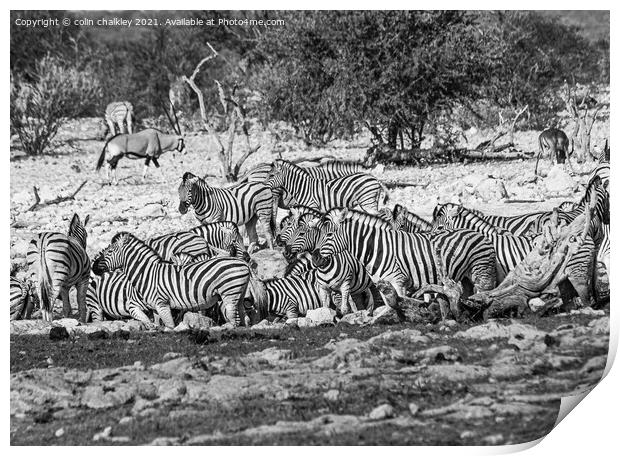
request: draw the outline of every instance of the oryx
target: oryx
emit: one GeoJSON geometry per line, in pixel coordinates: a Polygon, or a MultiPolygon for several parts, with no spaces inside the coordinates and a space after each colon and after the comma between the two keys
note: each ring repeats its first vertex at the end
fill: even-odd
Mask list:
{"type": "Polygon", "coordinates": [[[118,184],[116,168],[119,160],[124,156],[136,159],[144,158],[145,162],[142,177],[144,181],[151,160],[158,169],[159,165],[158,159],[163,153],[176,150],[180,152],[184,150],[184,139],[175,113],[176,125],[172,120],[170,116],[167,116],[175,132],[173,135],[166,134],[159,130],[151,128],[132,134],[119,134],[109,139],[105,144],[100,154],[97,164],[96,169],[100,170],[106,160],[106,150],[109,152],[107,162],[106,173],[108,181],[110,180],[110,168],[114,173],[113,183],[118,184]]]}
{"type": "Polygon", "coordinates": [[[146,129],[137,133],[131,134],[120,134],[113,137],[107,141],[102,150],[98,160],[96,169],[100,170],[106,158],[106,149],[110,152],[107,160],[106,175],[107,179],[110,180],[110,169],[112,169],[114,174],[113,184],[118,184],[116,169],[118,162],[123,156],[136,159],[145,158],[145,162],[143,171],[142,178],[145,179],[148,167],[151,161],[159,168],[158,158],[165,152],[176,150],[181,152],[184,148],[184,140],[182,136],[177,134],[173,135],[166,134],[156,129],[146,129]]]}

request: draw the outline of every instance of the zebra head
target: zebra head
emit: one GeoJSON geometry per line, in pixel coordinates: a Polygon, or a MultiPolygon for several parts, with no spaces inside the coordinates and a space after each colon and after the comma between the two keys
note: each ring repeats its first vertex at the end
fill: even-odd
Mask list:
{"type": "Polygon", "coordinates": [[[231,223],[221,227],[222,240],[222,244],[228,251],[231,257],[241,258],[243,261],[250,262],[250,255],[245,249],[241,236],[236,225],[231,223]]]}
{"type": "Polygon", "coordinates": [[[284,185],[285,177],[284,173],[286,166],[287,162],[280,159],[276,159],[272,164],[267,178],[264,184],[273,189],[278,188],[282,188],[284,185]]]}
{"type": "Polygon", "coordinates": [[[195,187],[199,180],[199,178],[191,173],[189,172],[185,172],[182,178],[182,181],[178,189],[179,197],[179,212],[183,214],[187,213],[188,209],[195,203],[192,198],[195,187]]]}
{"type": "Polygon", "coordinates": [[[112,239],[110,245],[103,250],[95,257],[92,268],[92,272],[97,275],[101,275],[105,272],[111,272],[122,267],[125,259],[125,247],[128,243],[132,235],[126,232],[118,232],[112,239]]]}
{"type": "Polygon", "coordinates": [[[320,222],[322,225],[322,234],[317,246],[321,257],[328,257],[348,249],[348,244],[346,239],[344,225],[347,220],[348,208],[342,208],[330,210],[320,222]]]}
{"type": "Polygon", "coordinates": [[[74,214],[69,227],[68,236],[73,238],[77,240],[84,249],[86,249],[87,233],[85,227],[89,220],[89,216],[87,215],[83,224],[78,215],[79,214],[74,214]]]}
{"type": "Polygon", "coordinates": [[[320,241],[322,234],[322,227],[321,220],[322,216],[311,213],[306,213],[301,216],[291,231],[290,236],[287,242],[284,253],[285,258],[290,261],[290,257],[294,257],[301,252],[309,252],[314,250],[320,241]]]}
{"type": "Polygon", "coordinates": [[[447,203],[436,206],[433,212],[433,218],[432,229],[434,230],[448,228],[453,226],[453,222],[452,218],[458,214],[459,206],[453,203],[447,203]]]}

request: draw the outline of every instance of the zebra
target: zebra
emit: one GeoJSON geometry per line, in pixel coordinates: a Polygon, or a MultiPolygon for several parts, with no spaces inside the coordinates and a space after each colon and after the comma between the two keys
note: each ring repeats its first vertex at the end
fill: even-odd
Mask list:
{"type": "Polygon", "coordinates": [[[600,178],[602,186],[608,191],[609,186],[610,172],[610,164],[607,162],[603,162],[598,165],[590,174],[588,180],[588,184],[594,181],[597,175],[600,178]]]}
{"type": "Polygon", "coordinates": [[[203,254],[209,257],[215,256],[215,253],[204,238],[197,234],[185,231],[158,236],[144,241],[147,245],[157,252],[160,257],[167,261],[172,261],[173,258],[181,254],[188,255],[192,257],[203,254]]]}
{"type": "Polygon", "coordinates": [[[33,291],[30,282],[20,280],[12,276],[10,278],[10,320],[29,319],[35,306],[35,302],[33,291]]]}
{"type": "Polygon", "coordinates": [[[432,223],[413,213],[408,211],[406,207],[396,204],[391,212],[387,211],[388,217],[392,221],[394,229],[410,232],[430,231],[434,228],[432,223]]]}
{"type": "Polygon", "coordinates": [[[256,285],[252,287],[251,292],[258,319],[262,320],[269,314],[292,319],[307,315],[307,311],[321,307],[321,302],[316,282],[316,270],[308,270],[298,274],[291,274],[281,278],[274,278],[263,280],[256,279],[256,285]]]}
{"type": "Polygon", "coordinates": [[[256,224],[259,219],[265,226],[269,248],[273,248],[273,239],[275,235],[275,220],[272,216],[272,194],[270,188],[260,183],[243,183],[226,188],[217,188],[209,186],[205,181],[189,172],[185,172],[178,190],[179,194],[179,213],[186,214],[189,207],[193,207],[196,216],[200,222],[205,223],[221,221],[231,221],[238,225],[245,225],[250,241],[250,246],[258,245],[258,237],[256,231],[256,224]]]}
{"type": "MultiPolygon", "coordinates": [[[[444,227],[450,229],[471,229],[479,232],[492,242],[496,254],[498,270],[498,280],[501,282],[509,272],[513,270],[535,247],[538,235],[516,235],[502,228],[495,227],[478,215],[462,207],[456,207],[446,213],[444,227]]],[[[588,302],[590,298],[592,264],[595,245],[593,238],[588,235],[578,250],[573,254],[566,267],[568,278],[583,302],[588,302]]]]}
{"type": "Polygon", "coordinates": [[[212,250],[218,255],[227,255],[249,261],[249,255],[245,249],[242,238],[237,225],[235,223],[227,221],[204,223],[187,231],[203,237],[212,250]]]}
{"type": "Polygon", "coordinates": [[[108,127],[110,136],[116,136],[116,127],[118,127],[118,133],[133,133],[134,109],[132,103],[125,101],[120,101],[116,102],[112,102],[107,105],[105,112],[105,121],[108,127]]]}
{"type": "Polygon", "coordinates": [[[90,263],[86,250],[86,240],[87,236],[85,226],[88,222],[88,215],[83,225],[78,215],[74,213],[67,235],[55,232],[47,232],[41,233],[31,240],[27,254],[27,262],[30,268],[34,269],[38,276],[38,295],[43,320],[51,322],[53,318],[53,304],[58,299],[62,299],[64,316],[68,317],[71,313],[71,307],[69,297],[69,290],[75,286],[77,291],[77,299],[80,321],[85,322],[87,313],[86,304],[86,294],[89,283],[90,263]]]}
{"type": "Polygon", "coordinates": [[[178,266],[164,260],[144,242],[127,232],[120,232],[113,237],[110,245],[96,256],[93,266],[93,272],[98,275],[117,269],[122,268],[130,281],[138,291],[150,308],[154,309],[167,327],[173,327],[174,323],[171,313],[171,308],[185,310],[211,308],[220,299],[225,310],[225,317],[232,326],[241,325],[243,310],[243,301],[250,278],[250,272],[247,264],[234,258],[218,257],[204,261],[199,261],[183,266],[178,266]]]}
{"type": "Polygon", "coordinates": [[[316,268],[316,280],[323,307],[329,307],[331,292],[337,292],[340,296],[340,310],[343,315],[347,313],[350,304],[351,309],[356,312],[357,308],[351,296],[367,292],[369,299],[368,314],[372,315],[377,302],[382,302],[380,294],[361,262],[346,250],[327,257],[321,257],[316,249],[312,256],[313,264],[316,268]]]}
{"type": "Polygon", "coordinates": [[[153,326],[152,321],[147,315],[150,310],[139,293],[129,280],[122,270],[116,269],[110,273],[106,273],[101,276],[91,276],[86,298],[86,302],[92,322],[102,321],[107,318],[115,320],[118,319],[133,318],[147,324],[149,327],[153,326]]]}
{"type": "Polygon", "coordinates": [[[610,257],[609,224],[600,224],[597,231],[597,235],[598,241],[595,241],[597,245],[596,261],[594,277],[595,286],[594,289],[597,302],[599,302],[609,298],[609,292],[608,283],[610,271],[610,257]],[[607,282],[604,287],[600,285],[602,284],[601,277],[603,267],[607,276],[607,282]]]}
{"type": "Polygon", "coordinates": [[[370,175],[362,173],[353,174],[328,181],[317,180],[310,175],[307,170],[284,160],[277,159],[274,162],[266,183],[273,189],[284,189],[291,197],[294,204],[307,206],[325,212],[335,207],[351,207],[359,206],[366,211],[376,213],[378,208],[380,192],[384,193],[383,203],[385,204],[389,197],[386,186],[370,175]]]}
{"type": "Polygon", "coordinates": [[[276,239],[276,245],[286,245],[297,228],[301,217],[309,217],[314,218],[323,217],[323,213],[312,208],[304,206],[294,206],[289,209],[289,214],[281,220],[279,233],[276,239]]]}
{"type": "Polygon", "coordinates": [[[327,213],[323,227],[326,231],[318,253],[323,257],[344,251],[348,251],[359,260],[375,282],[379,279],[390,281],[399,295],[404,296],[407,289],[417,290],[427,284],[435,284],[438,280],[438,273],[434,256],[437,248],[442,255],[442,260],[452,279],[473,286],[473,292],[489,290],[496,286],[495,254],[492,244],[479,233],[470,230],[446,231],[431,233],[410,233],[372,226],[361,217],[344,209],[334,209],[327,213]]]}

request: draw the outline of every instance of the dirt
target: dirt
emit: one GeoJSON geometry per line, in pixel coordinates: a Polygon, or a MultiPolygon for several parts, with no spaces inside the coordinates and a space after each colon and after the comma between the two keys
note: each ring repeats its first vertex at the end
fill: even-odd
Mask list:
{"type": "MultiPolygon", "coordinates": [[[[283,327],[202,332],[122,331],[102,337],[76,333],[65,339],[51,341],[47,333],[11,336],[11,443],[15,445],[134,444],[414,444],[421,445],[508,444],[534,440],[548,433],[556,420],[561,397],[592,388],[602,376],[608,348],[608,312],[603,315],[583,313],[517,321],[488,322],[477,325],[390,325],[362,326],[343,324],[307,328],[283,327]],[[384,416],[374,409],[389,404],[393,412],[384,416]]],[[[178,211],[177,187],[184,172],[219,175],[219,167],[210,138],[196,135],[187,137],[187,154],[165,154],[159,170],[151,167],[145,183],[140,178],[142,162],[126,159],[119,162],[120,185],[111,187],[93,168],[103,143],[95,139],[98,120],[85,120],[64,129],[59,139],[82,138],[59,146],[53,155],[33,158],[11,153],[11,262],[24,265],[28,241],[35,231],[65,231],[74,212],[91,217],[88,229],[88,252],[91,257],[106,245],[118,230],[146,237],[193,227],[198,223],[192,213],[182,216],[178,211]],[[28,212],[33,201],[32,186],[37,185],[43,201],[73,191],[84,179],[89,181],[74,200],[28,212]]],[[[490,213],[512,214],[551,208],[564,200],[578,200],[591,165],[576,165],[575,188],[562,194],[548,194],[543,179],[532,183],[534,159],[508,162],[456,164],[419,168],[378,168],[370,172],[385,180],[423,183],[427,186],[392,189],[389,205],[400,203],[428,219],[437,202],[456,201],[490,213]],[[484,200],[474,184],[490,176],[502,181],[509,199],[541,200],[545,202],[512,204],[503,199],[484,200]]],[[[280,149],[285,159],[329,155],[360,160],[369,144],[364,140],[334,143],[328,150],[307,149],[294,142],[278,143],[268,134],[254,131],[252,143],[262,143],[260,152],[248,160],[246,167],[275,159],[280,149]]],[[[282,262],[278,251],[258,252],[260,274],[266,278],[282,272],[282,262]]],[[[517,133],[515,141],[522,150],[536,151],[535,133],[517,133]]],[[[594,129],[593,143],[602,145],[608,133],[608,123],[594,129]]],[[[224,185],[222,178],[208,176],[209,184],[224,185]]],[[[542,175],[548,175],[551,167],[545,161],[542,175]]],[[[468,138],[474,144],[483,131],[468,138]]]]}

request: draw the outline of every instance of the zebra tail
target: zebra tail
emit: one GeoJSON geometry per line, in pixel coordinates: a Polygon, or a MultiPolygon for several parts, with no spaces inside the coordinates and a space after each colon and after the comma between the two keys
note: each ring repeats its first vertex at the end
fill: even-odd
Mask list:
{"type": "Polygon", "coordinates": [[[257,276],[253,271],[250,275],[248,286],[251,295],[254,302],[255,307],[258,312],[260,316],[261,320],[267,316],[268,312],[268,297],[266,288],[264,284],[257,276]]]}
{"type": "Polygon", "coordinates": [[[49,294],[49,289],[52,285],[52,279],[49,270],[47,266],[45,254],[45,249],[43,246],[43,242],[39,242],[39,247],[40,268],[39,279],[39,284],[38,282],[39,289],[40,303],[41,309],[51,312],[52,310],[52,305],[49,294]]]}
{"type": "Polygon", "coordinates": [[[112,136],[114,137],[109,138],[104,145],[102,150],[99,156],[96,167],[96,170],[99,171],[103,165],[103,164],[105,160],[105,153],[109,143],[116,136],[112,136]]]}

